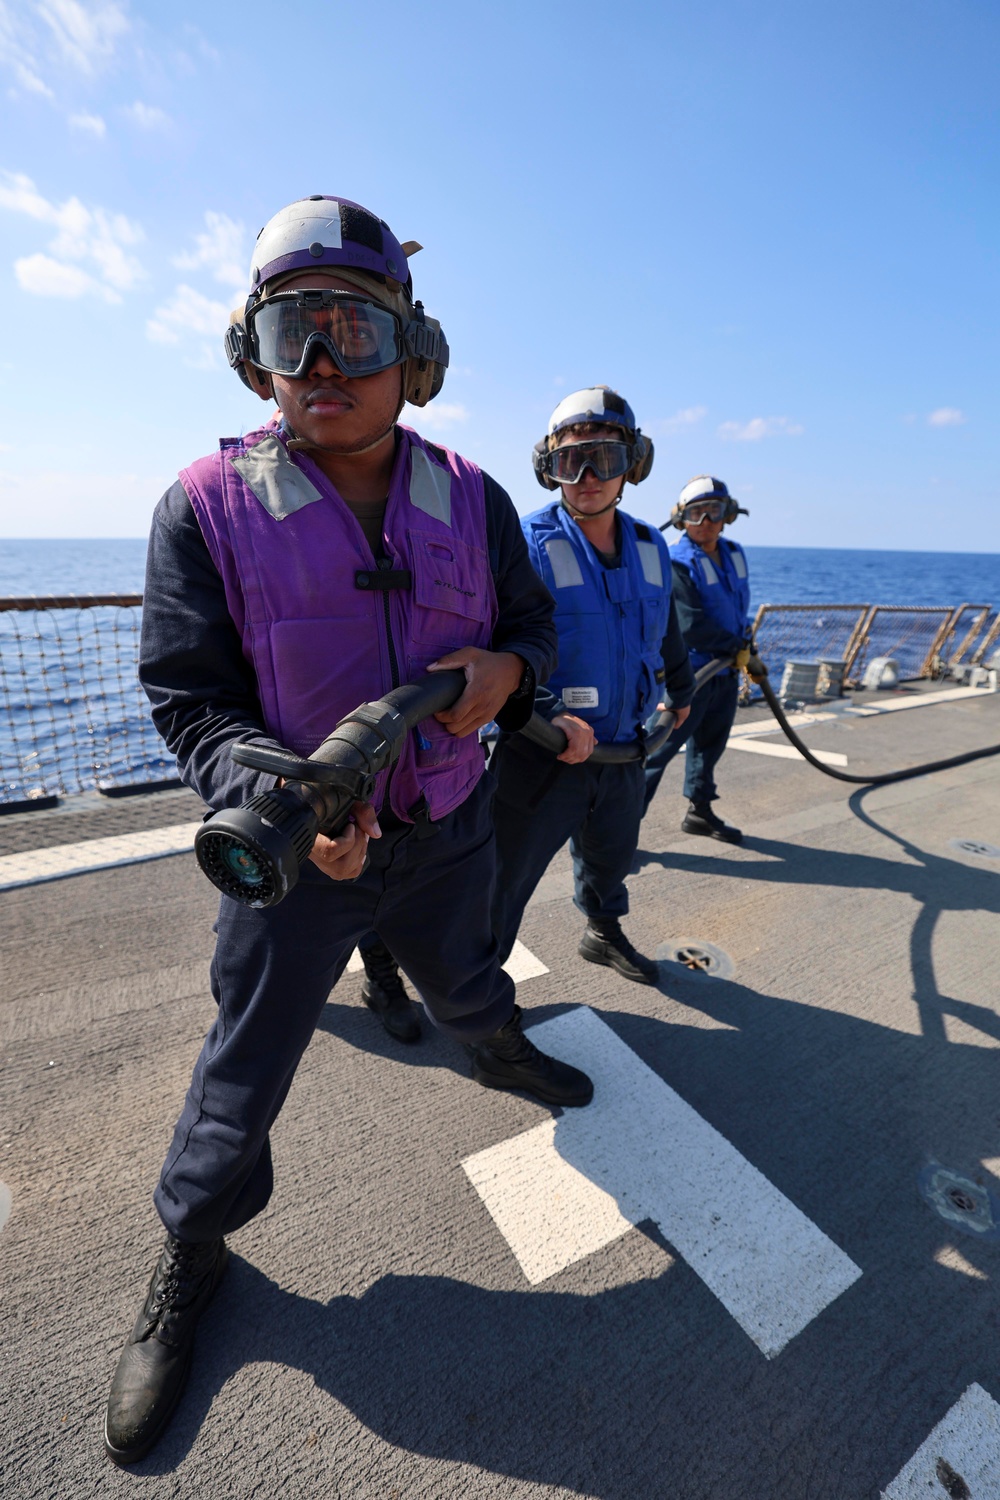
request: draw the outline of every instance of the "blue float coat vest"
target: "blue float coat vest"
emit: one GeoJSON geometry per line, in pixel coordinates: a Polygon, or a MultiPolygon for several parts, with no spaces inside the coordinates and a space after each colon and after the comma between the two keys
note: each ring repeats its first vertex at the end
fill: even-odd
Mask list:
{"type": "MultiPolygon", "coordinates": [[[[746,636],[749,623],[750,590],[746,557],[740,543],[720,537],[718,560],[713,560],[686,534],[670,550],[672,563],[683,566],[696,586],[705,614],[725,631],[736,636],[746,636]]],[[[712,652],[689,650],[691,665],[695,671],[712,659],[712,652]]]]}
{"type": "Polygon", "coordinates": [[[619,567],[607,569],[572,517],[557,501],[521,520],[534,568],[555,597],[559,660],[548,685],[569,710],[591,725],[599,742],[627,742],[635,739],[663,693],[662,642],[667,628],[671,582],[669,549],[658,531],[618,511],[622,556],[619,567]]]}

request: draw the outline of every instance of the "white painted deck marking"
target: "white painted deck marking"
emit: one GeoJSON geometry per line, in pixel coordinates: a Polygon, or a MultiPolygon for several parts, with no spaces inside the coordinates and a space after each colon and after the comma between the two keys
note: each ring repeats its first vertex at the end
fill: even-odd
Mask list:
{"type": "Polygon", "coordinates": [[[935,1500],[953,1494],[967,1495],[972,1500],[994,1500],[1000,1493],[1000,1407],[979,1384],[973,1383],[937,1425],[910,1461],[882,1494],[883,1500],[935,1500]],[[955,1481],[960,1478],[965,1486],[960,1488],[955,1481]]]}
{"type": "MultiPolygon", "coordinates": [[[[795,760],[804,765],[808,764],[798,750],[788,744],[772,744],[745,737],[739,738],[731,737],[726,748],[762,755],[795,760]]],[[[818,750],[810,747],[812,754],[823,763],[845,767],[848,763],[847,757],[841,753],[818,750]]]]}
{"type": "Polygon", "coordinates": [[[0,1230],[1,1232],[9,1217],[12,1204],[12,1196],[10,1190],[4,1182],[0,1181],[0,1230]]]}
{"type": "MultiPolygon", "coordinates": [[[[517,983],[521,983],[530,978],[550,972],[548,968],[517,939],[503,970],[517,983]]],[[[348,962],[345,972],[350,973],[360,972],[364,967],[359,950],[355,949],[348,962]]]]}
{"type": "Polygon", "coordinates": [[[918,694],[900,701],[884,702],[871,702],[846,709],[845,712],[862,716],[890,713],[964,699],[969,700],[994,694],[993,688],[976,688],[960,687],[927,694],[918,694]]]}
{"type": "MultiPolygon", "coordinates": [[[[797,728],[838,720],[877,716],[964,699],[976,699],[993,694],[993,689],[956,688],[935,693],[920,694],[897,701],[880,703],[876,702],[854,705],[844,700],[839,700],[836,709],[793,712],[786,715],[790,726],[797,728]]],[[[728,744],[751,737],[781,734],[781,729],[771,717],[749,723],[733,725],[728,744]]]]}
{"type": "Polygon", "coordinates": [[[190,822],[135,833],[55,846],[28,852],[0,857],[0,890],[11,889],[66,877],[192,851],[194,835],[202,823],[190,822]]]}
{"type": "Polygon", "coordinates": [[[532,953],[519,940],[515,940],[511,953],[503,968],[516,983],[548,973],[549,969],[532,953]]]}
{"type": "Polygon", "coordinates": [[[844,1253],[645,1064],[592,1010],[583,1006],[529,1029],[538,1046],[585,1069],[595,1082],[594,1102],[465,1159],[462,1165],[531,1284],[537,1284],[624,1234],[633,1225],[651,1218],[767,1357],[771,1358],[863,1273],[844,1253]]]}

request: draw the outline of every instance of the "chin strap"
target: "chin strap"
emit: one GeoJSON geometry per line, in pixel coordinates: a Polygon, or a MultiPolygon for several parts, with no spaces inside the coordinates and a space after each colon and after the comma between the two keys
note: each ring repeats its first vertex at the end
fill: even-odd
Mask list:
{"type": "MultiPolygon", "coordinates": [[[[285,417],[282,415],[281,426],[288,435],[286,446],[289,452],[310,451],[326,452],[346,456],[344,450],[308,441],[297,436],[285,417]]],[[[347,450],[351,454],[362,454],[372,450],[381,444],[394,430],[402,412],[405,401],[401,399],[396,413],[390,425],[380,436],[364,447],[347,450]]]]}
{"type": "Polygon", "coordinates": [[[597,512],[579,512],[566,500],[564,492],[561,496],[560,502],[574,520],[595,519],[615,508],[620,504],[623,497],[623,489],[610,503],[597,512]]]}
{"type": "Polygon", "coordinates": [[[286,424],[285,431],[290,434],[286,442],[287,449],[291,452],[306,451],[315,451],[335,454],[343,456],[358,455],[368,452],[380,445],[394,431],[395,422],[375,440],[362,448],[354,448],[346,450],[316,443],[295,436],[292,429],[286,424]]]}

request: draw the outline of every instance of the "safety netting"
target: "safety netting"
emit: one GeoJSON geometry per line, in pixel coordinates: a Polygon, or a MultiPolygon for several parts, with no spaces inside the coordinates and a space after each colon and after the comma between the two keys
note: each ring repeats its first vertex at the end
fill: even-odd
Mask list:
{"type": "Polygon", "coordinates": [[[950,622],[955,612],[953,607],[886,605],[873,606],[862,626],[848,670],[847,681],[854,683],[863,683],[866,666],[877,658],[883,657],[897,661],[899,680],[911,680],[932,675],[939,670],[942,646],[947,636],[950,622]]]}
{"type": "Polygon", "coordinates": [[[973,662],[978,648],[996,617],[996,611],[989,605],[965,603],[954,610],[940,649],[941,662],[949,668],[973,662]]]}
{"type": "Polygon", "coordinates": [[[151,723],[148,703],[137,681],[141,595],[110,594],[0,599],[0,806],[29,805],[54,797],[95,789],[110,791],[166,780],[176,775],[176,767],[151,723]]]}
{"type": "MultiPolygon", "coordinates": [[[[94,789],[114,793],[172,780],[177,770],[153,727],[148,704],[136,678],[142,595],[110,594],[0,599],[0,810],[47,804],[48,799],[94,789]]],[[[780,682],[787,662],[821,663],[818,692],[861,684],[866,666],[880,656],[895,659],[902,679],[936,676],[961,664],[981,664],[1000,646],[1000,613],[992,604],[931,607],[839,604],[761,605],[754,623],[755,640],[774,682],[780,682]]],[[[744,700],[758,691],[745,683],[744,700]]]]}
{"type": "MultiPolygon", "coordinates": [[[[767,664],[776,685],[781,681],[786,663],[795,661],[828,663],[833,674],[845,673],[852,658],[864,624],[872,609],[869,604],[800,604],[787,605],[765,604],[758,609],[753,628],[758,652],[767,664]]],[[[761,694],[747,679],[742,690],[744,701],[761,694]]]]}
{"type": "MultiPolygon", "coordinates": [[[[766,604],[759,607],[753,629],[758,651],[768,665],[772,682],[780,683],[787,663],[821,663],[820,682],[840,680],[845,687],[861,686],[866,667],[878,657],[895,660],[901,681],[942,675],[962,664],[981,664],[1000,643],[1000,616],[993,605],[964,603],[957,606],[915,606],[855,604],[766,604]]],[[[743,689],[743,701],[760,694],[748,681],[743,689]]]]}

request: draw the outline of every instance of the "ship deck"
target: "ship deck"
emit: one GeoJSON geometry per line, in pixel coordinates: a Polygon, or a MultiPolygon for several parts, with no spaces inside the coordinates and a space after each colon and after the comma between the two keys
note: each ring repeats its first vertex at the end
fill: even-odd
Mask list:
{"type": "MultiPolygon", "coordinates": [[[[665,958],[659,987],[641,987],[581,961],[567,856],[554,860],[524,918],[520,1001],[553,1049],[594,1068],[595,1104],[566,1114],[471,1083],[464,1053],[428,1029],[417,1047],[395,1045],[359,1002],[359,975],[349,973],[333,994],[273,1135],[277,1187],[267,1211],[233,1239],[230,1272],[203,1323],[193,1378],[165,1439],[135,1470],[116,1471],[103,1456],[101,1427],[108,1382],[162,1238],[150,1195],[212,1009],[206,981],[216,897],[188,852],[0,890],[0,1171],[11,1205],[0,1239],[4,1379],[0,1391],[0,1486],[5,1497],[347,1497],[637,1500],[821,1500],[1000,1495],[1000,1375],[996,1291],[1000,1267],[1000,1007],[996,963],[1000,883],[1000,763],[994,758],[876,790],[853,790],[786,756],[732,748],[721,765],[722,812],[746,831],[741,848],[681,835],[680,767],[672,767],[644,825],[626,929],[638,947],[718,950],[715,976],[665,958]]],[[[879,695],[876,703],[919,707],[865,716],[840,710],[801,729],[809,747],[846,756],[851,772],[872,773],[1000,742],[1000,694],[966,693],[937,702],[934,687],[879,695]]],[[[185,790],[113,802],[87,795],[54,810],[0,818],[0,855],[21,855],[195,821],[202,809],[185,790]]],[[[780,747],[780,736],[746,734],[764,710],[741,712],[738,738],[780,747]]]]}

